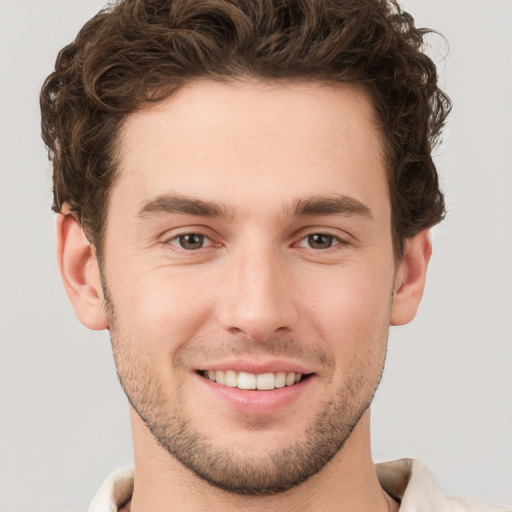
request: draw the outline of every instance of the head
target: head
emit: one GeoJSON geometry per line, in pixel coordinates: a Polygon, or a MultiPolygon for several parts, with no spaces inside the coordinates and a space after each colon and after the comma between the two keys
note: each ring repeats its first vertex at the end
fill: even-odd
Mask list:
{"type": "Polygon", "coordinates": [[[59,213],[60,263],[68,293],[81,320],[91,328],[110,328],[118,374],[135,413],[140,438],[151,432],[149,439],[205,481],[236,493],[271,494],[296,486],[324,468],[350,442],[349,454],[364,448],[364,419],[383,370],[389,324],[407,323],[413,317],[421,297],[430,251],[427,229],[443,218],[444,205],[430,153],[448,109],[448,100],[437,87],[435,65],[420,52],[422,33],[393,2],[360,1],[126,1],[98,14],[62,52],[42,91],[43,133],[54,163],[54,209],[59,213]],[[254,391],[238,389],[261,385],[254,391]]]}

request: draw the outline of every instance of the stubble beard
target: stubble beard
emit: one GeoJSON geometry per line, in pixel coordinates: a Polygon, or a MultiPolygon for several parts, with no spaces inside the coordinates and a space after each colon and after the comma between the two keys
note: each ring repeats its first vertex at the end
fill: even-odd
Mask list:
{"type": "MultiPolygon", "coordinates": [[[[110,334],[118,377],[122,387],[131,405],[152,434],[159,445],[172,457],[205,482],[230,493],[249,496],[260,496],[278,494],[299,485],[324,468],[343,447],[355,427],[370,405],[381,379],[385,359],[388,330],[387,324],[377,345],[383,347],[380,354],[366,354],[366,358],[353,361],[351,371],[332,399],[323,401],[319,412],[304,427],[301,439],[268,453],[253,453],[250,445],[234,444],[227,446],[215,445],[192,418],[187,418],[182,407],[179,386],[170,393],[151,371],[151,363],[145,355],[135,353],[133,339],[119,330],[111,301],[107,306],[110,334]],[[380,364],[374,364],[377,357],[380,364]]],[[[293,339],[285,345],[293,347],[293,339]]]]}

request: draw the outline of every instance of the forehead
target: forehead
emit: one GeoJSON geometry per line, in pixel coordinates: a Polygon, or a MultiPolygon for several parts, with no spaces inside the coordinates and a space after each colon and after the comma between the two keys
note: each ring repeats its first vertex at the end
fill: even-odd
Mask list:
{"type": "Polygon", "coordinates": [[[354,87],[280,82],[271,84],[256,82],[222,82],[201,81],[186,86],[169,99],[129,116],[120,135],[121,160],[120,176],[112,191],[111,208],[130,208],[159,195],[170,192],[202,197],[207,200],[220,201],[242,207],[257,194],[265,198],[265,205],[271,206],[289,199],[300,199],[306,195],[324,195],[329,192],[347,195],[364,202],[387,199],[387,188],[379,133],[370,100],[364,92],[354,87]]]}

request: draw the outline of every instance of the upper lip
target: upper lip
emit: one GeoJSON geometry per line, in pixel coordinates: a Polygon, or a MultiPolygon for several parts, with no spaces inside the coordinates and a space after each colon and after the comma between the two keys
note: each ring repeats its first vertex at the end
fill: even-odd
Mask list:
{"type": "Polygon", "coordinates": [[[312,369],[300,363],[283,359],[275,359],[264,361],[257,361],[246,359],[236,359],[219,361],[209,363],[205,363],[197,368],[201,371],[232,370],[236,372],[243,372],[257,374],[285,372],[288,373],[300,373],[304,375],[314,373],[312,369]]]}

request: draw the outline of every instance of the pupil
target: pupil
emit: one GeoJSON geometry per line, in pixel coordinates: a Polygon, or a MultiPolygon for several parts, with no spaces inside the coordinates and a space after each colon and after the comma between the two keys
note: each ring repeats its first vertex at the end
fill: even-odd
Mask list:
{"type": "Polygon", "coordinates": [[[312,248],[319,249],[323,249],[328,248],[332,246],[332,241],[333,237],[330,235],[320,234],[309,235],[309,244],[312,248]]]}
{"type": "Polygon", "coordinates": [[[198,249],[202,247],[204,239],[203,235],[193,234],[188,234],[180,237],[180,245],[185,249],[198,249]]]}

